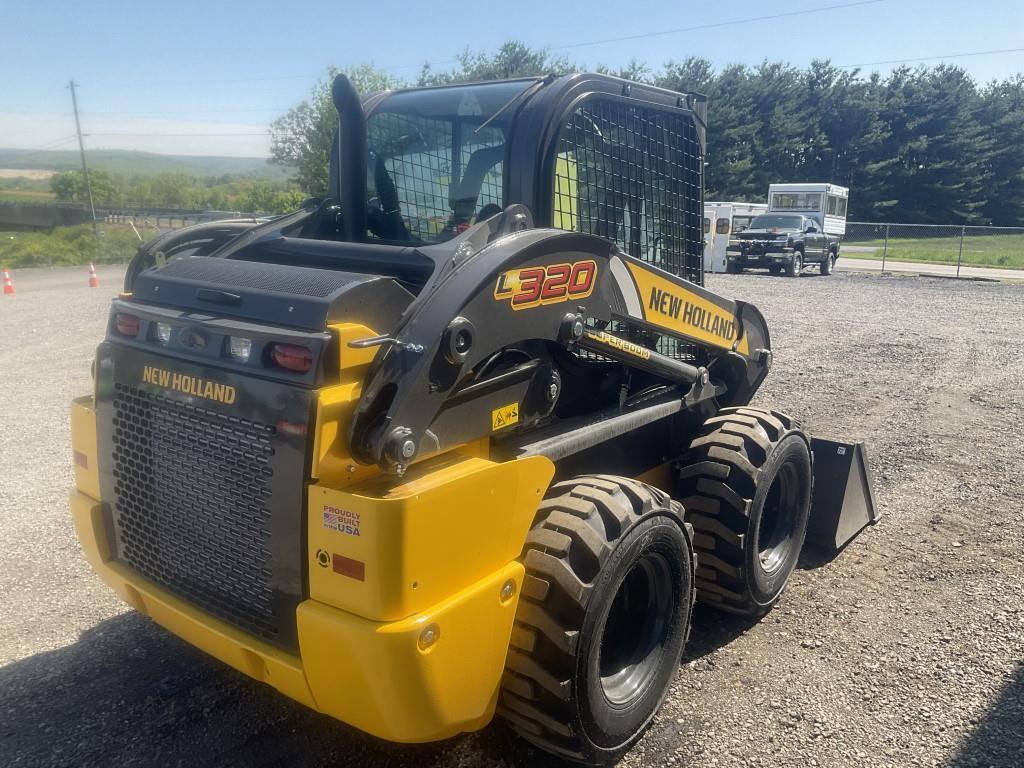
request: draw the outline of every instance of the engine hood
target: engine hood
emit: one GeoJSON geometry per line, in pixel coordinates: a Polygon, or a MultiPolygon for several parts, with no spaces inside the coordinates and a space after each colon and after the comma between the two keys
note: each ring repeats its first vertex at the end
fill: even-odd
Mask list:
{"type": "Polygon", "coordinates": [[[774,229],[747,229],[737,235],[737,239],[746,240],[774,239],[780,235],[788,235],[799,234],[799,230],[795,229],[785,229],[778,228],[774,229]]]}

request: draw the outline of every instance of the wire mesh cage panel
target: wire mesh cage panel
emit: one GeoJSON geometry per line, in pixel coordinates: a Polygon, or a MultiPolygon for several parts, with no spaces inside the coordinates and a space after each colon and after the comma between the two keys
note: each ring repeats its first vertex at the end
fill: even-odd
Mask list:
{"type": "MultiPolygon", "coordinates": [[[[609,99],[591,99],[577,107],[562,130],[558,143],[554,177],[553,225],[558,228],[601,236],[613,241],[628,254],[698,284],[703,284],[702,253],[703,244],[702,225],[703,212],[702,155],[697,129],[690,116],[609,99]]],[[[677,359],[696,360],[703,354],[695,345],[616,322],[611,330],[677,359]]]]}
{"type": "Polygon", "coordinates": [[[503,198],[502,189],[502,172],[504,153],[504,136],[499,128],[491,126],[476,129],[466,124],[463,128],[459,143],[461,151],[461,163],[457,169],[459,181],[459,197],[452,199],[468,205],[474,215],[484,208],[490,205],[501,207],[503,198]]]}
{"type": "Polygon", "coordinates": [[[553,223],[558,228],[598,235],[614,241],[628,254],[694,282],[703,283],[702,258],[702,154],[696,126],[688,115],[609,99],[594,98],[581,104],[571,115],[560,135],[555,165],[553,223]]]}
{"type": "MultiPolygon", "coordinates": [[[[451,172],[451,124],[444,121],[403,114],[385,113],[374,116],[368,123],[369,144],[375,156],[375,163],[383,165],[394,187],[409,234],[416,238],[425,240],[442,228],[448,216],[446,182],[451,172]]],[[[377,189],[383,176],[378,168],[371,175],[370,196],[382,195],[383,190],[377,189]]]]}
{"type": "Polygon", "coordinates": [[[502,205],[502,163],[504,155],[504,135],[500,128],[493,126],[478,128],[472,122],[441,119],[412,114],[383,112],[373,115],[368,122],[368,142],[375,164],[382,164],[384,169],[372,168],[370,178],[370,197],[384,199],[379,186],[381,182],[393,185],[397,204],[408,233],[415,241],[431,242],[446,239],[474,220],[481,209],[489,204],[502,205]]]}

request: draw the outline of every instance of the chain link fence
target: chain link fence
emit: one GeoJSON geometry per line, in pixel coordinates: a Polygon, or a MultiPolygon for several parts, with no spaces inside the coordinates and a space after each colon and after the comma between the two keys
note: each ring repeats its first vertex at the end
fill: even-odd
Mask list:
{"type": "Polygon", "coordinates": [[[976,266],[1024,269],[1024,228],[860,222],[848,222],[842,249],[843,256],[881,260],[883,272],[887,261],[903,261],[938,264],[956,265],[958,275],[961,266],[976,266]]]}

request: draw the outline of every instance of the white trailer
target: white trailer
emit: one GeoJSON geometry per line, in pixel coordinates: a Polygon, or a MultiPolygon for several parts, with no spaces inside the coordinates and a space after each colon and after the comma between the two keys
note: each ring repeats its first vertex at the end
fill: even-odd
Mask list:
{"type": "Polygon", "coordinates": [[[727,272],[727,251],[730,240],[734,234],[747,228],[754,217],[767,211],[768,205],[761,203],[706,201],[704,205],[704,270],[717,273],[727,272]]]}
{"type": "Polygon", "coordinates": [[[768,213],[797,213],[815,220],[824,233],[841,239],[845,234],[849,192],[848,188],[828,183],[788,183],[769,185],[768,213]]]}

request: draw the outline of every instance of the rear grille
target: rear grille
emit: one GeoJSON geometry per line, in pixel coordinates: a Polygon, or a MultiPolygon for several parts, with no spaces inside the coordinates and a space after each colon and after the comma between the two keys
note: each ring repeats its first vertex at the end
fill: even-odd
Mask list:
{"type": "Polygon", "coordinates": [[[119,558],[156,583],[219,618],[268,641],[277,642],[282,631],[275,605],[269,503],[273,469],[275,427],[173,400],[115,382],[113,425],[113,459],[114,501],[112,507],[119,558]]]}

